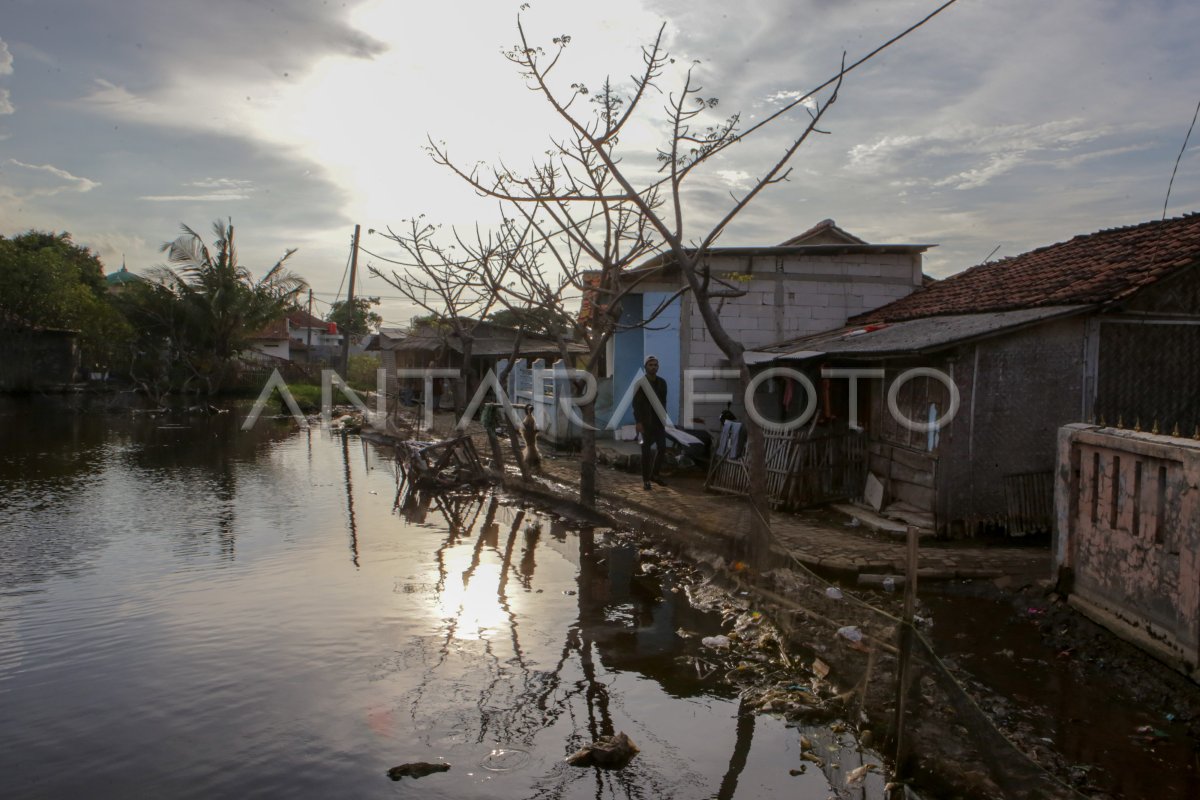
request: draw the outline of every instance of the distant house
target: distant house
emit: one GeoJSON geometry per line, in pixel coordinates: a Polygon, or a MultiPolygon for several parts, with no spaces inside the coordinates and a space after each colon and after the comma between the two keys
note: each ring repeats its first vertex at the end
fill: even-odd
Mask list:
{"type": "MultiPolygon", "coordinates": [[[[335,323],[323,320],[303,310],[294,310],[249,336],[252,350],[263,356],[310,364],[325,365],[336,364],[340,357],[342,338],[335,323]]],[[[369,336],[363,336],[360,341],[352,341],[350,353],[362,353],[369,336]]]]}
{"type": "Polygon", "coordinates": [[[316,364],[322,363],[333,364],[340,358],[341,337],[336,323],[321,319],[299,308],[287,315],[289,341],[289,350],[293,360],[316,364]]]}
{"type": "Polygon", "coordinates": [[[255,353],[272,358],[288,361],[292,360],[291,347],[291,339],[289,331],[289,323],[287,317],[281,317],[248,337],[251,348],[255,353]]]}
{"type": "MultiPolygon", "coordinates": [[[[975,267],[856,317],[834,330],[778,342],[751,355],[760,366],[794,365],[819,382],[823,368],[882,369],[883,380],[859,379],[856,414],[868,440],[867,468],[882,483],[884,508],[904,517],[918,516],[944,534],[963,535],[994,527],[1014,533],[1051,528],[1057,430],[1064,424],[1091,420],[1190,436],[1200,427],[1200,213],[1099,232],[975,267]],[[896,387],[896,378],[910,368],[933,368],[946,375],[959,394],[958,412],[938,431],[912,430],[888,410],[888,391],[906,420],[926,424],[948,412],[952,391],[935,376],[922,375],[896,387]]],[[[822,384],[820,416],[827,427],[845,426],[850,415],[848,380],[837,378],[822,384]]]]}
{"type": "MultiPolygon", "coordinates": [[[[421,322],[407,328],[382,328],[369,349],[380,350],[381,368],[387,371],[388,384],[393,390],[402,384],[397,378],[397,369],[451,368],[463,371],[475,385],[486,373],[511,356],[516,345],[518,358],[530,360],[542,359],[549,365],[560,359],[560,351],[556,340],[547,337],[521,332],[517,329],[481,320],[474,325],[469,364],[464,362],[465,347],[462,338],[447,325],[431,322],[421,322]]],[[[572,343],[568,345],[568,354],[582,353],[582,346],[572,343]]],[[[421,380],[409,379],[409,387],[419,394],[421,380]]]]}
{"type": "Polygon", "coordinates": [[[0,311],[0,391],[9,392],[31,391],[59,387],[73,382],[79,366],[78,331],[47,328],[35,325],[12,313],[0,311]]]}
{"type": "MultiPolygon", "coordinates": [[[[870,244],[827,220],[776,246],[717,247],[709,251],[707,262],[713,278],[742,294],[719,302],[719,315],[727,330],[748,348],[840,327],[850,318],[908,295],[923,286],[922,255],[932,244],[870,244]]],[[[698,427],[694,420],[681,420],[685,369],[729,367],[728,360],[712,340],[689,292],[680,294],[687,282],[668,253],[650,260],[623,276],[632,291],[622,300],[621,327],[611,341],[606,359],[608,376],[601,386],[598,416],[605,420],[636,378],[647,355],[656,355],[670,388],[666,410],[681,427],[698,427]]],[[[693,383],[697,393],[725,392],[735,395],[734,408],[743,414],[735,380],[700,380],[693,383]]],[[[715,431],[724,402],[697,403],[693,414],[715,431]]],[[[614,425],[632,424],[632,412],[628,409],[614,425]]]]}

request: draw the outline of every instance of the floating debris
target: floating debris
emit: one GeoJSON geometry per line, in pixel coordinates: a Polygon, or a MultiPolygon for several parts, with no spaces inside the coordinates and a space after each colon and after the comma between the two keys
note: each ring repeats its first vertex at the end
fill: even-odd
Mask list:
{"type": "Polygon", "coordinates": [[[863,635],[860,629],[856,626],[845,626],[837,629],[837,634],[842,637],[853,643],[858,643],[862,641],[863,635]]]}
{"type": "Polygon", "coordinates": [[[570,765],[583,767],[594,766],[617,769],[624,767],[640,751],[624,732],[620,732],[613,736],[602,737],[591,744],[583,747],[568,757],[565,761],[570,765]]]}
{"type": "Polygon", "coordinates": [[[440,762],[413,762],[390,768],[385,774],[394,781],[398,781],[405,777],[417,779],[433,774],[450,770],[451,764],[440,762]]]}

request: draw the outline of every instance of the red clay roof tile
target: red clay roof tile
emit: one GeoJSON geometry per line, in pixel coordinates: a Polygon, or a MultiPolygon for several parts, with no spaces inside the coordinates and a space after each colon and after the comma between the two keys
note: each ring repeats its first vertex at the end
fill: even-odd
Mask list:
{"type": "Polygon", "coordinates": [[[999,311],[1048,306],[1098,304],[1118,300],[1183,268],[1200,262],[1200,212],[1181,217],[1120,228],[1108,229],[1037,249],[1021,255],[975,266],[917,291],[904,298],[851,319],[852,324],[905,320],[933,316],[999,311]]]}

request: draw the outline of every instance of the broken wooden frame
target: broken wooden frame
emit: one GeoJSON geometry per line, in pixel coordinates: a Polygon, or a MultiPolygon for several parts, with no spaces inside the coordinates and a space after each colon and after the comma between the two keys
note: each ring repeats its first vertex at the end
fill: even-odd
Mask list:
{"type": "Polygon", "coordinates": [[[396,445],[396,461],[399,472],[398,495],[406,484],[412,488],[437,490],[490,482],[490,477],[480,460],[474,444],[469,436],[465,435],[436,442],[420,441],[404,441],[396,445]]]}

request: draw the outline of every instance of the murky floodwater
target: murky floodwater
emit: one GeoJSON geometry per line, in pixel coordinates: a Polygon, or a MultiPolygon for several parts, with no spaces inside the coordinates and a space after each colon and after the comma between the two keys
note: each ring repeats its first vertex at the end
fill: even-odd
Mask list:
{"type": "Polygon", "coordinates": [[[1025,735],[1047,743],[1086,776],[1085,782],[1118,798],[1153,798],[1157,800],[1190,800],[1200,795],[1200,781],[1195,744],[1187,735],[1185,726],[1156,714],[1132,697],[1127,685],[1139,676],[1118,674],[1096,675],[1085,681],[1072,672],[1067,654],[1044,642],[1033,621],[1015,616],[1007,603],[975,597],[930,595],[924,598],[936,621],[932,635],[942,655],[957,661],[967,673],[1004,697],[992,712],[1019,724],[1025,735]]]}
{"type": "MultiPolygon", "coordinates": [[[[640,575],[637,552],[608,531],[576,528],[490,496],[421,502],[395,513],[391,463],[358,440],[263,423],[243,434],[235,414],[210,417],[71,414],[11,401],[0,405],[0,794],[6,797],[536,797],[825,798],[864,757],[848,742],[839,749],[824,730],[807,732],[842,768],[788,775],[801,766],[799,732],[774,719],[744,714],[732,690],[700,675],[688,659],[698,646],[675,630],[716,631],[720,620],[690,608],[666,579],[640,575]],[[565,766],[563,757],[594,736],[626,731],[643,751],[625,770],[610,772],[565,766]],[[448,762],[451,771],[392,783],[388,768],[413,761],[448,762]]],[[[882,779],[873,773],[853,797],[879,797],[882,779]]]]}

